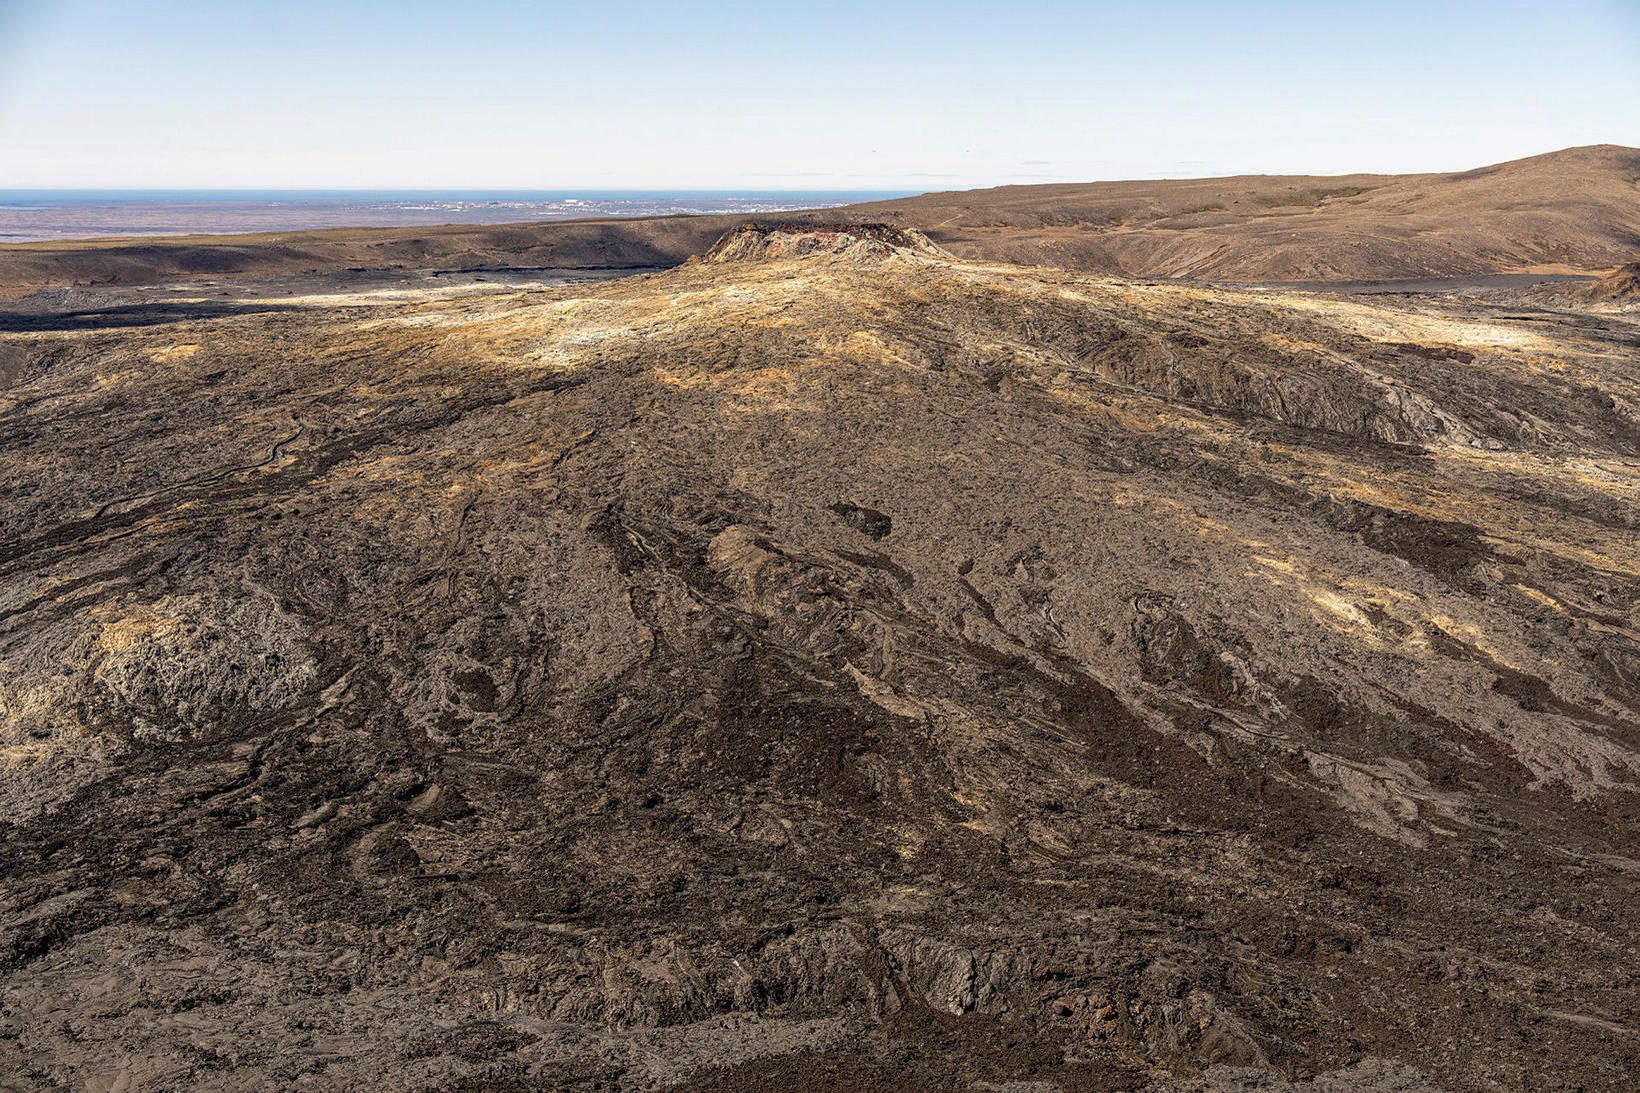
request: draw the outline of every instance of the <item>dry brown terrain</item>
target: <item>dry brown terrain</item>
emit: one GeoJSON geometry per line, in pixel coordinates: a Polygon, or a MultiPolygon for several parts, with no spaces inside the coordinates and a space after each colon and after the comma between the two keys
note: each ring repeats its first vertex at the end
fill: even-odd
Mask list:
{"type": "Polygon", "coordinates": [[[353,271],[570,268],[627,269],[675,265],[704,250],[727,229],[745,217],[666,217],[594,220],[522,225],[344,229],[322,231],[11,244],[0,246],[0,302],[57,287],[136,286],[204,278],[270,278],[353,271]]]}
{"type": "MultiPolygon", "coordinates": [[[[941,194],[783,218],[800,220],[884,220],[921,231],[958,256],[1126,275],[1248,282],[1339,281],[1473,276],[1526,270],[1597,271],[1621,265],[1640,253],[1640,150],[1606,145],[1577,148],[1455,174],[1286,177],[1281,176],[1013,187],[941,194]]],[[[722,232],[748,217],[668,217],[486,227],[394,228],[0,246],[0,302],[43,289],[79,285],[137,285],[212,277],[270,277],[357,270],[665,267],[702,253],[722,232]]]]}
{"type": "Polygon", "coordinates": [[[853,208],[861,214],[921,228],[942,245],[962,255],[1149,277],[1178,277],[1242,282],[1336,281],[1465,276],[1546,268],[1592,270],[1618,266],[1640,254],[1640,149],[1604,145],[1575,148],[1454,174],[1306,177],[1252,176],[1239,178],[1015,187],[942,194],[853,208]]]}
{"type": "Polygon", "coordinates": [[[859,228],[745,230],[675,270],[589,285],[218,295],[8,314],[0,324],[0,437],[9,494],[0,514],[0,1067],[16,1088],[1203,1090],[1628,1090],[1640,1063],[1640,374],[1640,315],[1508,296],[1357,297],[1132,281],[954,258],[914,234],[859,228]]]}

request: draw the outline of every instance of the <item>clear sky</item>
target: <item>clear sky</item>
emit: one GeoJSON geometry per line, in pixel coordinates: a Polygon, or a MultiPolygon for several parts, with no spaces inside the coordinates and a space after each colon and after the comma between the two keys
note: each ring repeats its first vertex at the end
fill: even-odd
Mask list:
{"type": "Polygon", "coordinates": [[[1226,174],[1460,169],[1582,143],[1640,144],[1640,0],[1426,0],[1100,3],[834,2],[464,2],[0,0],[0,187],[678,187],[946,189],[998,183],[1226,174]]]}

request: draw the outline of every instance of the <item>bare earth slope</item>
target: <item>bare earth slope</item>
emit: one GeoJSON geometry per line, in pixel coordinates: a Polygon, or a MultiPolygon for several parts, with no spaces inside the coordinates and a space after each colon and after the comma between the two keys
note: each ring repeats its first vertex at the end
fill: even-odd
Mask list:
{"type": "Polygon", "coordinates": [[[1640,1066],[1640,859],[1635,790],[1640,767],[1640,329],[1631,315],[1139,284],[948,258],[919,238],[889,231],[748,231],[670,273],[542,291],[255,301],[132,325],[0,321],[12,383],[0,396],[8,492],[0,527],[0,1069],[22,1088],[831,1089],[1117,1089],[1620,1090],[1640,1066]]]}
{"type": "MultiPolygon", "coordinates": [[[[789,220],[884,220],[923,232],[960,256],[1137,276],[1239,281],[1339,281],[1470,276],[1539,269],[1605,270],[1640,255],[1640,150],[1603,145],[1571,149],[1457,174],[1286,177],[1278,176],[1027,186],[942,194],[785,217],[789,220]]],[[[0,302],[42,289],[78,285],[131,285],[225,276],[274,277],[343,270],[672,266],[702,252],[723,232],[746,218],[674,217],[483,227],[377,229],[0,246],[0,302]]]]}
{"type": "Polygon", "coordinates": [[[358,270],[509,268],[575,268],[598,269],[672,266],[704,250],[728,228],[743,221],[744,217],[680,216],[481,226],[351,229],[298,232],[12,244],[0,247],[0,302],[44,289],[74,286],[140,285],[205,278],[290,276],[358,270]]]}
{"type": "Polygon", "coordinates": [[[1011,187],[919,197],[855,208],[862,215],[921,227],[943,246],[964,255],[1128,274],[1236,281],[1364,280],[1486,274],[1549,266],[1589,270],[1620,265],[1640,253],[1640,149],[1602,145],[1570,149],[1456,174],[1307,177],[1254,176],[1222,179],[1011,187]]]}

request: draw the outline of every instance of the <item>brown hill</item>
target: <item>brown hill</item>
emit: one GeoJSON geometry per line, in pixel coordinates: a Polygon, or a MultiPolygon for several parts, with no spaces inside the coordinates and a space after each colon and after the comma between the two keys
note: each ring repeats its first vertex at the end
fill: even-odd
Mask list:
{"type": "Polygon", "coordinates": [[[1640,149],[1601,145],[1560,151],[1455,174],[1316,176],[1251,176],[1215,179],[1014,187],[940,194],[857,207],[850,212],[920,227],[939,245],[961,255],[1136,275],[1251,281],[1361,280],[1479,275],[1553,266],[1583,270],[1607,268],[1631,258],[1640,246],[1640,149]]]}
{"type": "MultiPolygon", "coordinates": [[[[1317,176],[1272,176],[1010,187],[941,194],[783,217],[787,219],[884,221],[924,231],[934,242],[960,256],[1140,276],[1252,281],[1339,281],[1481,275],[1537,268],[1606,269],[1630,259],[1640,248],[1640,150],[1603,145],[1566,150],[1455,174],[1317,176]]],[[[743,217],[667,217],[485,227],[397,228],[0,246],[0,301],[42,288],[78,284],[142,284],[202,277],[287,275],[350,269],[671,266],[705,251],[727,228],[748,221],[743,217]]]]}

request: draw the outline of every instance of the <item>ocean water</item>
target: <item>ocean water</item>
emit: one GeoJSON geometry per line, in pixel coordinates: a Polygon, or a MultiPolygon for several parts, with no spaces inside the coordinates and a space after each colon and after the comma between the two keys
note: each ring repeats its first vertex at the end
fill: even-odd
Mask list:
{"type": "Polygon", "coordinates": [[[44,241],[103,236],[280,231],[327,228],[509,223],[590,217],[730,213],[750,214],[828,207],[905,196],[905,192],[830,190],[20,190],[0,190],[0,242],[44,241]]]}

